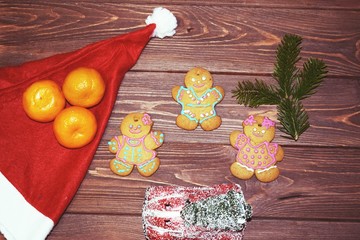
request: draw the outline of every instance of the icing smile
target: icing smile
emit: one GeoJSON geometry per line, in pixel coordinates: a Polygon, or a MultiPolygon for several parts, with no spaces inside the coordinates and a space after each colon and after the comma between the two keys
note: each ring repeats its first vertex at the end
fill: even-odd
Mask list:
{"type": "Polygon", "coordinates": [[[256,137],[262,138],[264,135],[258,132],[253,132],[253,135],[256,137]]]}
{"type": "Polygon", "coordinates": [[[204,84],[200,84],[196,85],[198,84],[193,84],[194,87],[199,88],[203,87],[205,84],[203,83],[204,84]]]}
{"type": "Polygon", "coordinates": [[[258,128],[254,127],[252,132],[253,136],[260,138],[263,138],[265,133],[267,132],[264,130],[264,129],[260,131],[258,128]]]}
{"type": "Polygon", "coordinates": [[[252,134],[256,137],[264,137],[264,135],[260,133],[254,133],[252,134]]]}
{"type": "Polygon", "coordinates": [[[135,128],[136,129],[131,129],[130,127],[129,132],[133,134],[137,134],[141,133],[141,129],[135,128]]]}

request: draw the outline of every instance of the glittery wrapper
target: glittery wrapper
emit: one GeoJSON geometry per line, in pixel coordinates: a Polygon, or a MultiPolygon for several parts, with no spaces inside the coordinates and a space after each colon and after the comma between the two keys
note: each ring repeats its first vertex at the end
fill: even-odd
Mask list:
{"type": "Polygon", "coordinates": [[[246,201],[239,185],[235,184],[221,184],[210,187],[187,187],[165,186],[158,186],[150,187],[146,190],[142,216],[145,236],[147,240],[186,240],[207,240],[211,239],[224,240],[238,240],[242,239],[246,225],[252,214],[252,208],[246,201]]]}

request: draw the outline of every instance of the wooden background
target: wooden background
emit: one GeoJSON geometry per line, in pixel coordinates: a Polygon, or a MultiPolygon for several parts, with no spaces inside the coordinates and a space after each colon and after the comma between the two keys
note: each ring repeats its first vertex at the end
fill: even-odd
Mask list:
{"type": "Polygon", "coordinates": [[[245,240],[275,239],[359,239],[360,229],[360,105],[360,2],[355,0],[305,0],[299,1],[277,0],[272,1],[260,0],[237,1],[233,0],[177,0],[173,1],[153,0],[101,1],[97,0],[75,1],[15,1],[0,1],[0,66],[14,65],[64,52],[75,50],[88,44],[134,30],[144,26],[144,20],[156,6],[165,6],[174,13],[178,20],[177,34],[173,38],[151,40],[133,69],[128,72],[121,85],[109,124],[86,176],[78,192],[58,224],[49,235],[48,240],[65,239],[110,239],[133,240],[144,239],[142,230],[141,213],[145,188],[154,185],[204,186],[227,182],[240,183],[248,202],[253,205],[254,215],[245,232],[245,240]],[[254,179],[243,181],[232,176],[228,168],[234,160],[236,151],[230,146],[228,138],[231,131],[241,129],[241,124],[248,114],[264,114],[276,120],[276,107],[264,106],[254,109],[237,104],[231,93],[239,81],[260,79],[273,82],[271,75],[275,58],[275,50],[282,36],[287,33],[294,33],[304,37],[302,58],[314,57],[323,59],[328,66],[328,77],[315,95],[303,102],[310,116],[311,128],[296,142],[283,138],[279,131],[274,141],[282,145],[285,151],[284,161],[278,164],[282,175],[273,183],[263,184],[254,179]],[[160,169],[150,178],[141,177],[136,171],[126,178],[117,177],[110,172],[108,165],[113,156],[107,150],[107,142],[112,136],[120,134],[118,128],[124,116],[131,111],[145,111],[151,114],[155,123],[154,128],[165,132],[165,144],[157,151],[162,163],[160,169]],[[185,73],[194,66],[202,66],[211,71],[216,85],[222,85],[226,92],[225,98],[216,108],[223,121],[221,128],[211,132],[205,132],[200,129],[190,132],[179,129],[174,122],[181,107],[171,99],[171,88],[175,85],[182,85],[185,73]]]}

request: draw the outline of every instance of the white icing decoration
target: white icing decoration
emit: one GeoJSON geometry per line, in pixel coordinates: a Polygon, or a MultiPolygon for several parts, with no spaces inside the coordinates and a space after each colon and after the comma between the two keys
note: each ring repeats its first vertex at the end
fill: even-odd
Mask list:
{"type": "Polygon", "coordinates": [[[261,173],[269,170],[275,168],[277,168],[277,166],[272,166],[270,167],[262,170],[258,170],[258,173],[261,173]]]}

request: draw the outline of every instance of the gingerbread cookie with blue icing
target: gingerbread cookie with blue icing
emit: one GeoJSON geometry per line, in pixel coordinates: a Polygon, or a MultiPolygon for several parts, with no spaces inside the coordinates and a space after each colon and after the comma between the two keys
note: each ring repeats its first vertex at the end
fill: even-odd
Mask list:
{"type": "Polygon", "coordinates": [[[155,150],[163,144],[164,138],[164,134],[160,131],[156,131],[152,130],[153,122],[149,114],[136,112],[127,115],[123,120],[120,126],[121,135],[113,137],[108,143],[110,152],[116,154],[116,157],[110,161],[110,169],[116,174],[122,176],[128,176],[133,170],[135,166],[142,176],[150,176],[156,172],[160,165],[160,161],[155,150]]]}
{"type": "Polygon", "coordinates": [[[246,180],[251,178],[254,174],[260,182],[270,182],[274,180],[278,177],[280,172],[276,165],[277,162],[282,161],[284,155],[284,151],[280,145],[271,142],[275,136],[275,123],[267,117],[250,115],[243,123],[243,132],[237,130],[232,132],[230,136],[230,142],[233,147],[237,149],[236,161],[231,165],[230,170],[233,175],[240,179],[246,180]]]}
{"type": "Polygon", "coordinates": [[[181,114],[177,116],[176,123],[178,127],[187,130],[195,130],[199,124],[203,130],[208,131],[213,130],[219,127],[222,121],[220,116],[217,115],[215,107],[224,97],[224,91],[222,87],[218,86],[213,87],[213,79],[211,73],[205,69],[200,67],[196,67],[187,72],[185,79],[185,86],[175,86],[172,90],[172,98],[182,106],[181,114]]]}

